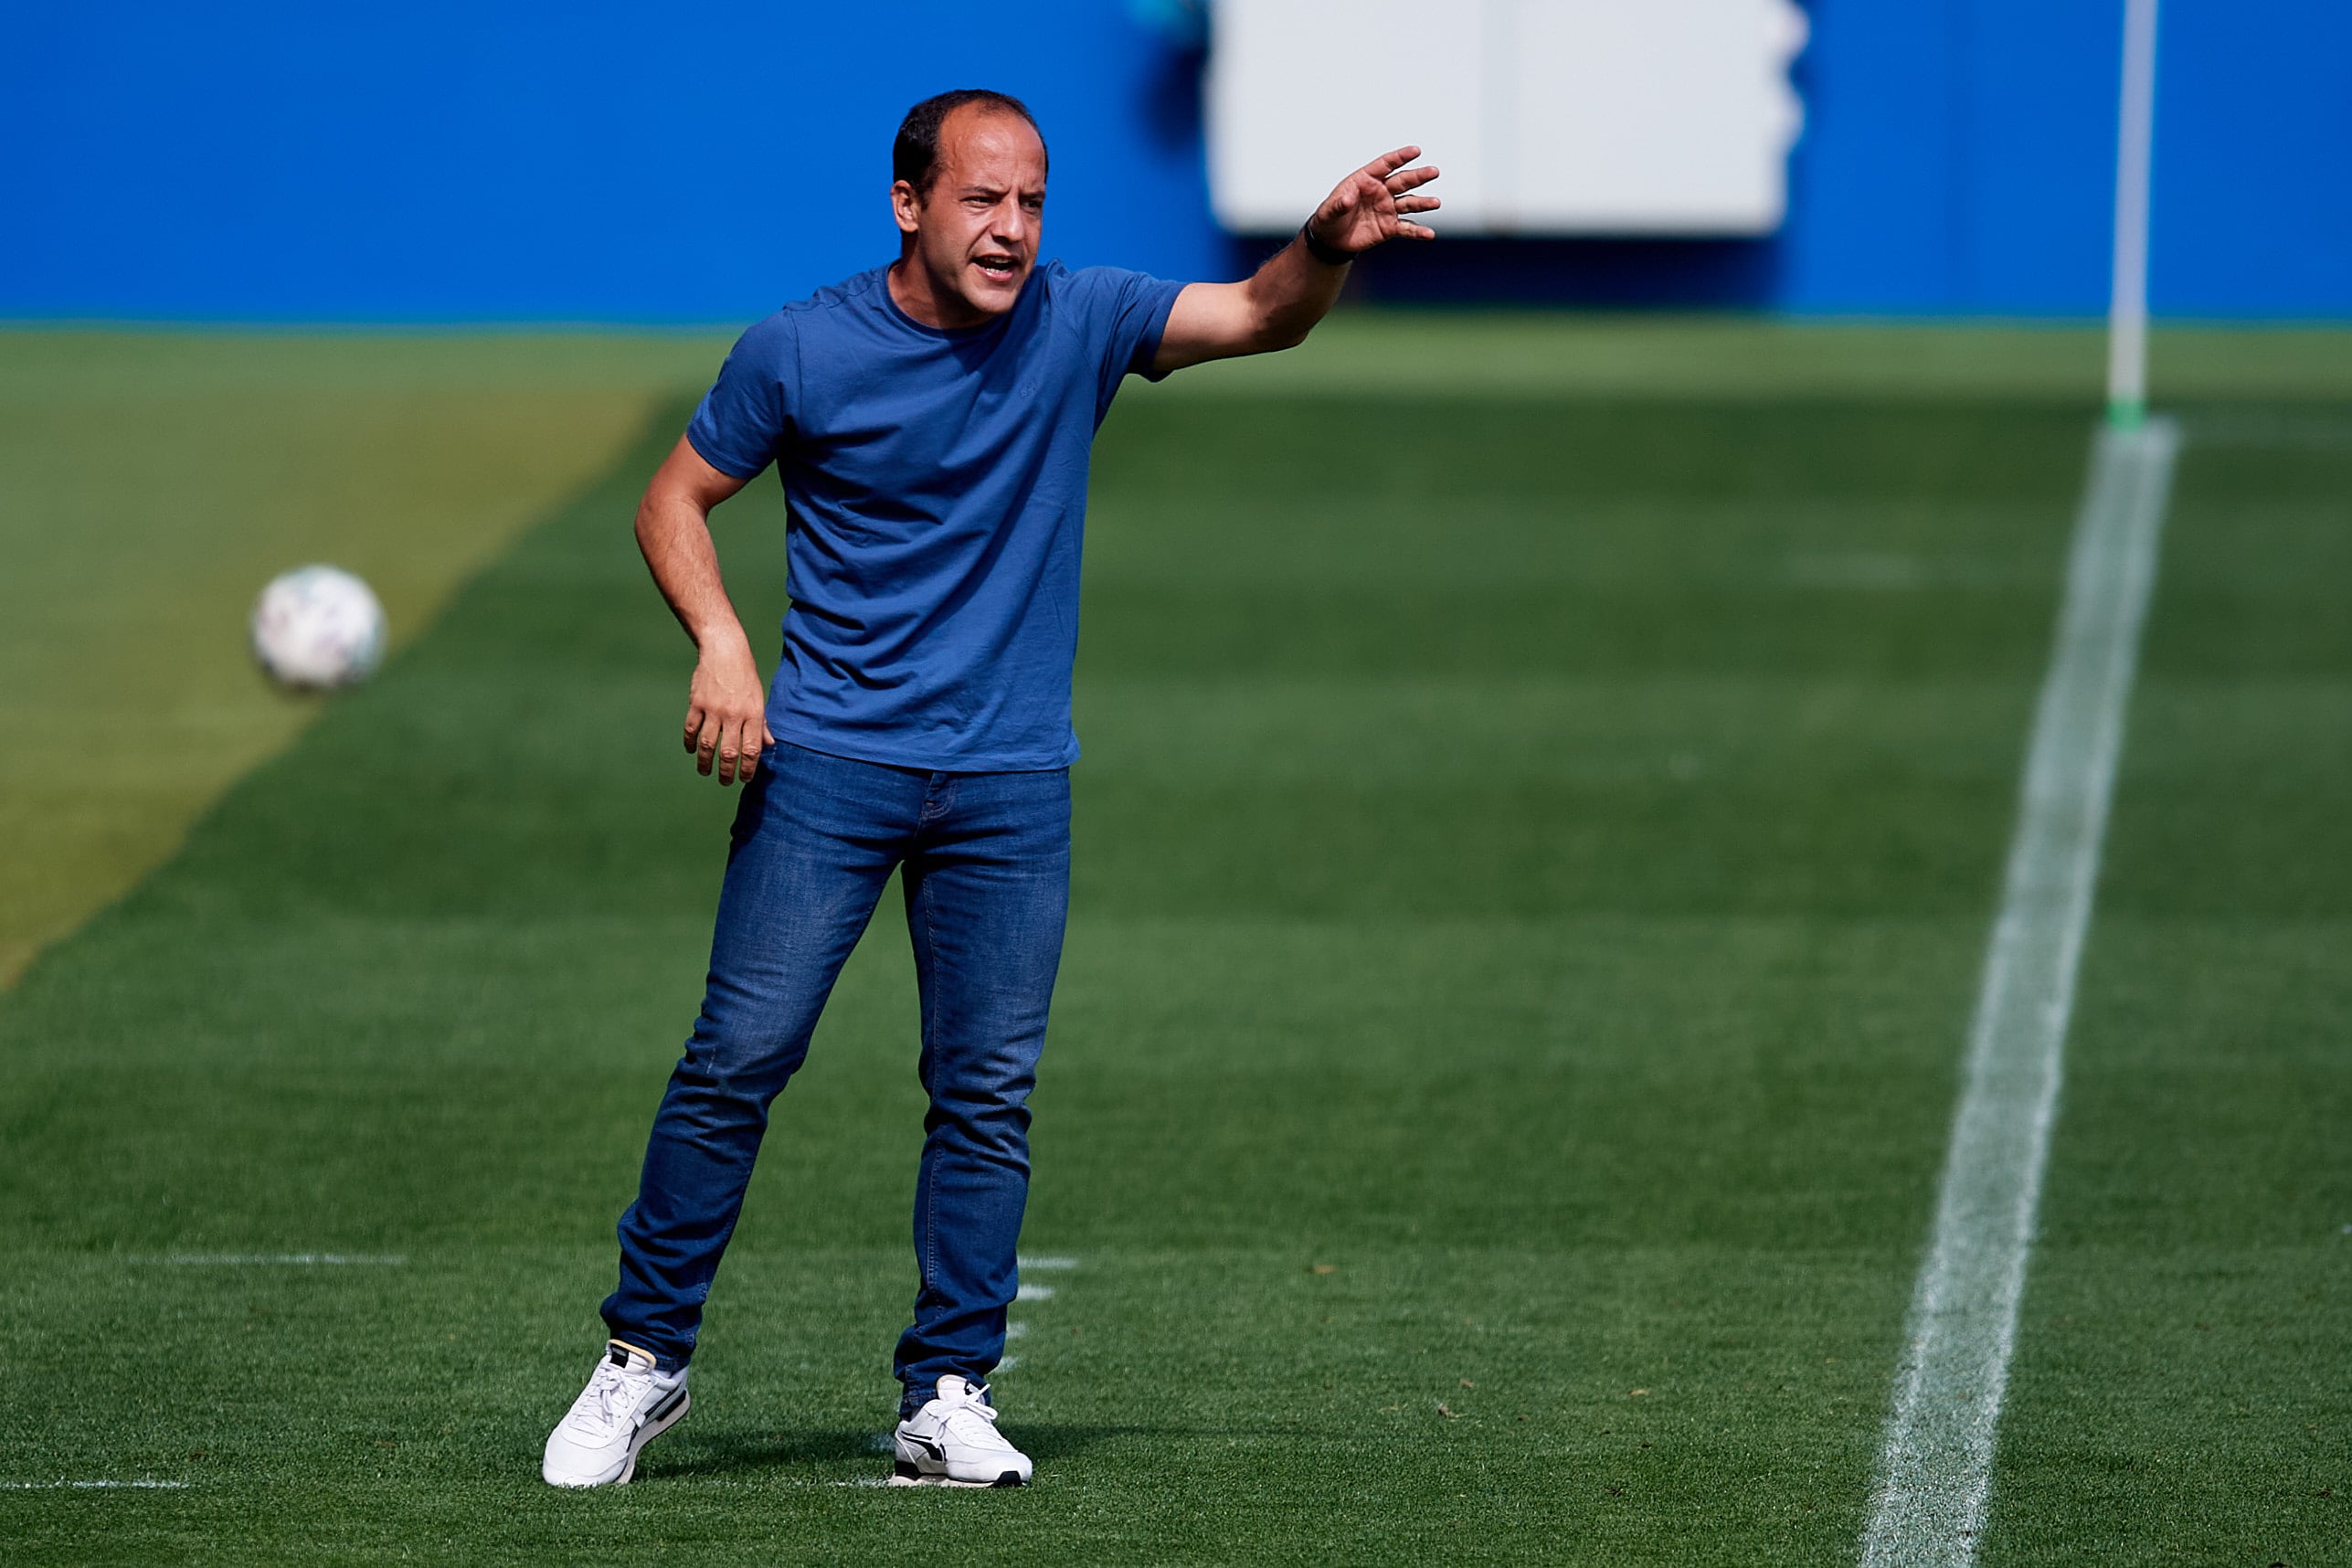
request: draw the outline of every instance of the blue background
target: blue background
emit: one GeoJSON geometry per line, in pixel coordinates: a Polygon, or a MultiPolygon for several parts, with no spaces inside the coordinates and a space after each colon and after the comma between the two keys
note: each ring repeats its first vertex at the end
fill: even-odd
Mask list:
{"type": "MultiPolygon", "coordinates": [[[[723,0],[681,9],[515,0],[321,5],[256,0],[215,8],[97,1],[12,8],[0,64],[0,316],[208,320],[736,322],[893,253],[885,198],[889,136],[907,102],[948,86],[991,84],[1027,98],[1045,125],[1054,159],[1048,252],[1184,277],[1233,276],[1252,249],[1218,233],[1208,214],[1196,84],[1198,61],[1126,0],[1044,0],[985,16],[933,0],[823,6],[723,0]]],[[[2090,315],[2105,302],[2121,0],[1814,0],[1812,44],[1796,69],[1808,126],[1792,158],[1790,221],[1766,242],[1451,242],[1364,270],[1370,295],[1752,306],[1804,313],[2090,315]]],[[[2151,295],[2160,313],[2210,317],[2352,317],[2352,6],[2342,0],[2166,0],[2162,37],[2151,295]]]]}

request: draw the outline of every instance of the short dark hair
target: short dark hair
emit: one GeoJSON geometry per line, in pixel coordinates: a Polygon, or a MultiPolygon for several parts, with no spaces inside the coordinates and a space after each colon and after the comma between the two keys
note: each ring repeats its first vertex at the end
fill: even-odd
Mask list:
{"type": "Polygon", "coordinates": [[[974,103],[988,110],[1016,115],[1038,133],[1043,149],[1044,136],[1029,109],[1016,97],[989,90],[963,89],[940,93],[916,103],[902,120],[893,145],[893,181],[906,181],[920,195],[927,195],[937,168],[940,128],[952,111],[974,103]]]}

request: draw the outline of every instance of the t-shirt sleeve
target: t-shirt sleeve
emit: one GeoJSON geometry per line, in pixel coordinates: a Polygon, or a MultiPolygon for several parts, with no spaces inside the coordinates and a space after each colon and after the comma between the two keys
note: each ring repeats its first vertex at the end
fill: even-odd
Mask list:
{"type": "Polygon", "coordinates": [[[687,438],[696,451],[714,467],[736,480],[755,477],[779,456],[788,432],[797,354],[789,317],[781,311],[749,328],[737,342],[687,428],[687,438]]]}
{"type": "Polygon", "coordinates": [[[1106,415],[1120,378],[1131,372],[1157,381],[1161,376],[1151,370],[1176,298],[1185,285],[1141,273],[1109,268],[1088,268],[1075,275],[1088,295],[1102,351],[1097,419],[1106,415]]]}

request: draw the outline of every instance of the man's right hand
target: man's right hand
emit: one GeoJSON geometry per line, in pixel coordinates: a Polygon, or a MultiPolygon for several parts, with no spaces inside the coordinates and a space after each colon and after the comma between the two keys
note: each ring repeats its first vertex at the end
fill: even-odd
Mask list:
{"type": "Polygon", "coordinates": [[[765,724],[765,685],[739,620],[725,591],[706,521],[710,509],[742,489],[747,481],[723,473],[710,465],[683,436],[649,484],[637,514],[635,535],[656,584],[699,650],[683,733],[683,745],[706,777],[716,765],[722,785],[750,778],[772,736],[765,724]]]}
{"type": "Polygon", "coordinates": [[[749,646],[738,630],[732,641],[715,638],[703,650],[692,680],[683,737],[685,749],[695,756],[698,770],[707,777],[715,767],[721,786],[749,779],[773,737],[765,721],[766,690],[749,646]]]}

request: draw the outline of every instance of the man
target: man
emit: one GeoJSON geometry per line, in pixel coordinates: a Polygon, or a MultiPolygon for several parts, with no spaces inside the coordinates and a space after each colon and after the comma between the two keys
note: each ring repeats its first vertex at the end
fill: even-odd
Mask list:
{"type": "Polygon", "coordinates": [[[1028,1181],[1027,1107],[1060,956],[1067,899],[1071,673],[1075,646],[1080,541],[1090,443],[1122,377],[1298,344],[1337,299],[1351,259],[1393,237],[1433,238],[1408,216],[1438,207],[1406,146],[1343,180],[1288,246],[1244,283],[1179,285],[1118,270],[1037,266],[1047,151],[1028,110],[1006,95],[966,90],[917,103],[896,133],[892,195],[900,259],[785,308],[746,332],[640,504],[636,534],[656,583],[699,650],[683,737],[703,773],[746,782],[722,889],[705,1003],[654,1120],[638,1198],[620,1220],[620,1284],[601,1308],[610,1338],[588,1385],[546,1442],[543,1477],[567,1488],[629,1481],[642,1446],[683,1416],[700,1313],[738,1213],[772,1101],[801,1062],[822,1005],[895,868],[901,874],[921,1003],[920,1078],[930,1099],[913,1219],[920,1287],[894,1367],[903,1388],[895,1484],[1024,1485],[1033,1464],[998,1432],[984,1380],[1001,1356],[1028,1181]],[[769,688],[720,579],[706,514],[774,461],[790,508],[783,658],[769,688]]]}

